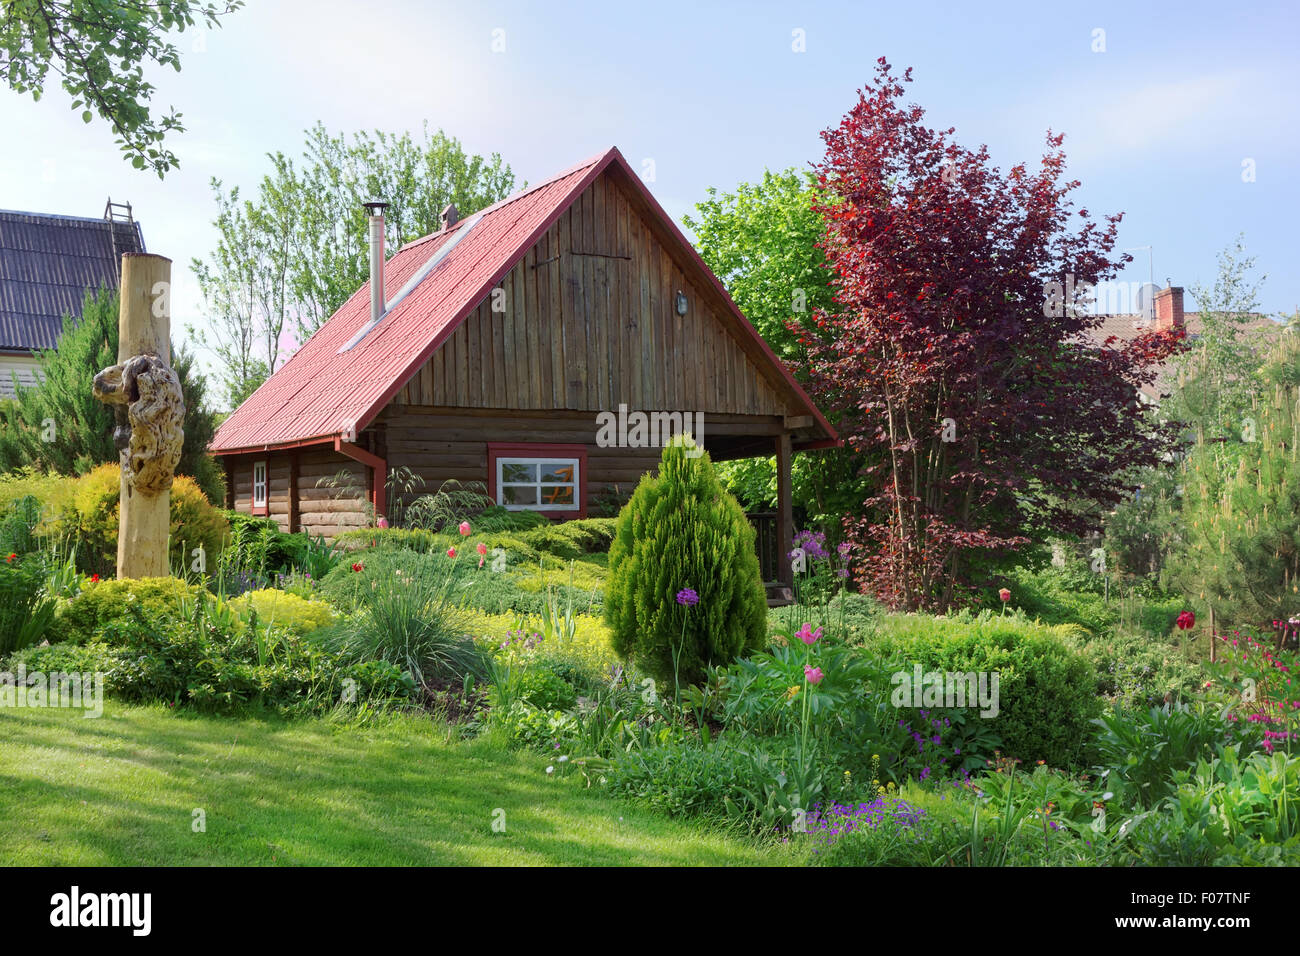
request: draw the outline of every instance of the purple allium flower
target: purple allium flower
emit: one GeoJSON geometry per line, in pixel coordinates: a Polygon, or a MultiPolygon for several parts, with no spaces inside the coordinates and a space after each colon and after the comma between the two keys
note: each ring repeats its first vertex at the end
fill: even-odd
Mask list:
{"type": "Polygon", "coordinates": [[[695,606],[699,601],[699,596],[696,591],[690,588],[686,588],[678,592],[676,596],[676,600],[679,605],[688,606],[695,606]]]}
{"type": "Polygon", "coordinates": [[[829,555],[825,548],[825,534],[806,530],[795,534],[793,541],[794,547],[802,550],[809,559],[816,560],[827,559],[829,555]]]}

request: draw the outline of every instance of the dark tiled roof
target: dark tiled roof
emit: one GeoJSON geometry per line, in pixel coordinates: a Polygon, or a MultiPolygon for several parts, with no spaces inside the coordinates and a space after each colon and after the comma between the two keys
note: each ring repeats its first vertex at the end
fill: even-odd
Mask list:
{"type": "Polygon", "coordinates": [[[79,315],[86,290],[118,287],[118,265],[122,252],[144,252],[145,248],[139,223],[0,210],[0,350],[50,349],[56,347],[64,313],[79,315]]]}
{"type": "MultiPolygon", "coordinates": [[[[1141,316],[1134,314],[1109,314],[1103,316],[1101,324],[1092,332],[1092,337],[1099,343],[1112,336],[1123,342],[1127,342],[1152,329],[1155,323],[1148,319],[1143,325],[1141,316]]],[[[1284,325],[1256,312],[1240,328],[1245,339],[1261,347],[1284,330],[1284,325]]],[[[1173,363],[1169,362],[1161,366],[1157,381],[1141,390],[1150,398],[1155,399],[1172,385],[1173,363]]],[[[1199,312],[1184,312],[1184,325],[1190,338],[1200,335],[1204,328],[1199,312]]]]}

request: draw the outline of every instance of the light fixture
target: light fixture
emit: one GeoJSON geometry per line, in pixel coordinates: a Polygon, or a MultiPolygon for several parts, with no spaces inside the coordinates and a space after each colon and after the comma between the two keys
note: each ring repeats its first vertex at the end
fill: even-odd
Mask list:
{"type": "Polygon", "coordinates": [[[685,316],[688,309],[688,299],[685,293],[679,290],[676,294],[675,304],[676,306],[676,311],[679,316],[685,316]]]}

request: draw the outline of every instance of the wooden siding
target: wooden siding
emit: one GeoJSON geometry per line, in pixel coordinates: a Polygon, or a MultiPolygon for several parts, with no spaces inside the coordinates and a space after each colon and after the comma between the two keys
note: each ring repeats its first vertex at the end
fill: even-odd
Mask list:
{"type": "Polygon", "coordinates": [[[298,530],[332,539],[341,531],[366,525],[368,520],[367,505],[368,470],[364,465],[331,450],[307,448],[301,450],[231,456],[229,460],[233,479],[235,511],[251,514],[253,462],[265,459],[268,469],[268,500],[269,516],[282,531],[298,530]],[[353,490],[317,486],[324,479],[334,479],[344,470],[350,473],[353,490]],[[291,513],[295,508],[289,494],[291,476],[296,474],[297,495],[295,520],[291,526],[291,513]]]}
{"type": "MultiPolygon", "coordinates": [[[[615,485],[624,495],[632,491],[643,474],[656,470],[661,454],[661,448],[601,448],[595,443],[598,430],[595,412],[570,411],[496,410],[484,411],[452,407],[417,406],[392,403],[381,414],[374,427],[383,434],[389,472],[405,467],[421,477],[425,484],[407,497],[407,501],[421,494],[434,492],[445,479],[488,483],[488,442],[581,445],[587,448],[587,473],[585,479],[588,500],[615,485]]],[[[776,436],[783,429],[779,418],[730,415],[705,417],[705,443],[724,442],[738,436],[776,436]]]]}
{"type": "Polygon", "coordinates": [[[33,356],[0,354],[0,398],[13,398],[17,395],[14,383],[15,377],[19,386],[26,388],[35,388],[42,379],[39,360],[33,356]]]}
{"type": "Polygon", "coordinates": [[[766,365],[753,360],[753,343],[737,333],[733,317],[723,311],[716,293],[688,280],[681,261],[611,172],[599,176],[393,399],[401,405],[528,410],[615,410],[621,402],[633,410],[662,410],[767,416],[792,413],[766,365]],[[685,317],[675,313],[676,291],[685,291],[689,304],[685,317]]]}

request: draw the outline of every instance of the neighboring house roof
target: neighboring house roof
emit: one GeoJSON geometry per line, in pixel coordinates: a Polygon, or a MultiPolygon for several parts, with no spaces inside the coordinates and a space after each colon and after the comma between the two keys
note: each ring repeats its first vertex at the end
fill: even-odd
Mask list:
{"type": "Polygon", "coordinates": [[[125,252],[145,252],[145,247],[139,222],[0,210],[0,351],[26,351],[57,348],[64,314],[79,316],[86,291],[118,287],[120,255],[125,252]]]}
{"type": "Polygon", "coordinates": [[[348,440],[368,425],[573,202],[609,165],[618,163],[652,210],[679,240],[683,251],[739,320],[738,327],[754,339],[783,378],[793,405],[812,417],[828,437],[836,433],[743,315],[706,265],[615,147],[610,149],[462,220],[444,231],[408,243],[384,263],[385,291],[393,297],[445,248],[446,254],[418,284],[396,303],[391,300],[381,322],[366,333],[370,320],[369,282],[364,283],[308,341],[218,428],[210,448],[215,454],[307,444],[333,438],[348,440]]]}
{"type": "MultiPolygon", "coordinates": [[[[1097,342],[1103,342],[1112,336],[1123,342],[1131,341],[1139,335],[1151,331],[1153,324],[1152,320],[1136,314],[1110,314],[1102,317],[1102,323],[1091,332],[1097,342]]],[[[1247,339],[1264,341],[1283,332],[1284,325],[1262,314],[1255,314],[1239,327],[1247,339]]],[[[1143,394],[1149,399],[1156,400],[1172,386],[1173,362],[1166,362],[1161,366],[1156,382],[1142,389],[1143,394]]],[[[1204,324],[1198,312],[1184,312],[1183,323],[1190,341],[1204,332],[1204,324]]]]}

